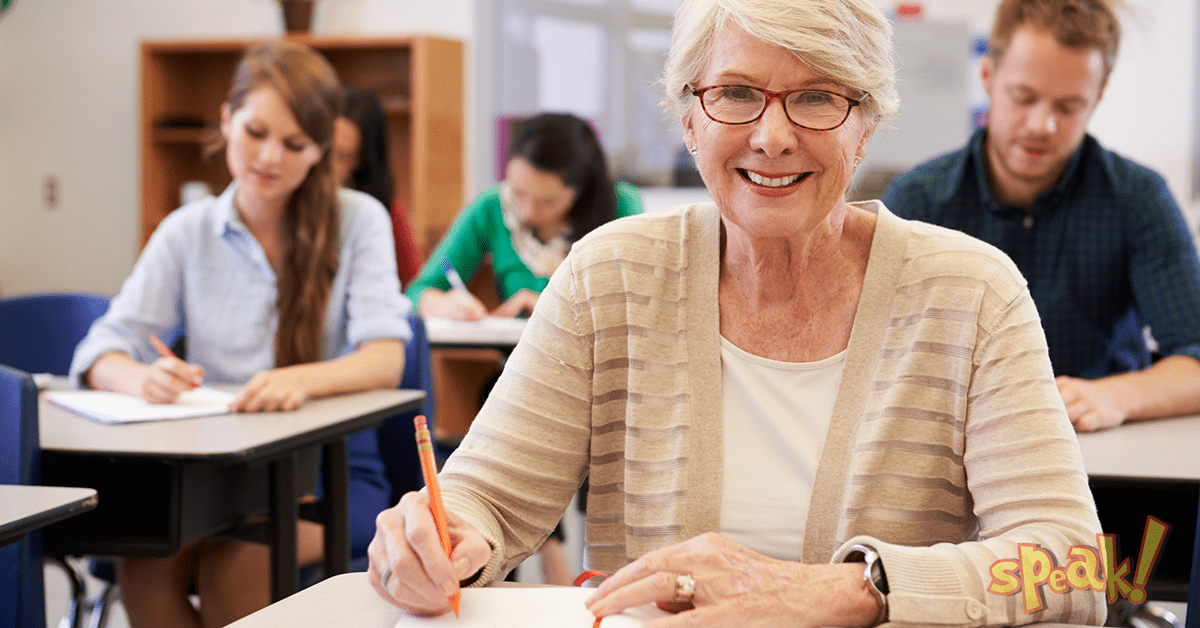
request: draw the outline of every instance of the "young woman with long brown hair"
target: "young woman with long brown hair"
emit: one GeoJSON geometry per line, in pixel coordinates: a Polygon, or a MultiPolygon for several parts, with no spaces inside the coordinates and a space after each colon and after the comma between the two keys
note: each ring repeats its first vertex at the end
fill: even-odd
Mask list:
{"type": "MultiPolygon", "coordinates": [[[[329,161],[334,122],[341,109],[342,91],[334,70],[318,53],[297,43],[274,42],[251,47],[237,68],[230,94],[221,109],[221,132],[232,184],[220,195],[193,202],[170,214],[156,230],[108,313],[98,321],[77,349],[71,375],[84,385],[140,395],[150,401],[167,403],[201,382],[244,384],[230,408],[240,412],[292,410],[309,398],[398,384],[403,370],[403,344],[412,336],[405,317],[411,306],[400,292],[387,214],[370,195],[337,188],[329,161]],[[186,360],[156,355],[149,338],[168,335],[181,326],[187,341],[186,360]]],[[[127,558],[118,573],[132,626],[219,626],[265,606],[269,601],[268,548],[261,544],[222,539],[207,539],[187,544],[177,554],[163,559],[127,558]],[[191,585],[202,597],[198,612],[187,599],[191,585]]],[[[322,545],[319,525],[301,524],[298,555],[302,564],[318,560],[322,545]]],[[[350,448],[362,454],[369,476],[379,453],[372,432],[364,432],[350,448]]],[[[352,530],[352,545],[370,541],[352,530]]],[[[381,479],[382,507],[386,507],[386,482],[381,479]]]]}

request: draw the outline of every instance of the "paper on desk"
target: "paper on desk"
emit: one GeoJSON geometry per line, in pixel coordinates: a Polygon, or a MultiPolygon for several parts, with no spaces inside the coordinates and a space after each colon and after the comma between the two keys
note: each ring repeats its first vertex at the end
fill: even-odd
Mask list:
{"type": "Polygon", "coordinates": [[[431,342],[458,342],[469,343],[473,342],[516,345],[528,322],[528,319],[486,316],[477,321],[465,321],[434,317],[429,317],[424,319],[428,336],[431,342]]]}
{"type": "Polygon", "coordinates": [[[181,394],[174,404],[152,404],[137,396],[120,393],[90,390],[54,391],[45,393],[50,402],[94,420],[109,424],[176,419],[227,414],[229,404],[234,400],[235,394],[208,387],[201,387],[181,394]]]}
{"type": "MultiPolygon", "coordinates": [[[[462,628],[591,628],[595,619],[583,603],[596,592],[594,588],[567,587],[488,587],[462,589],[459,618],[450,612],[436,618],[427,618],[405,615],[396,623],[395,628],[417,628],[440,625],[456,625],[462,628]]],[[[653,619],[670,615],[651,604],[627,610],[623,614],[606,617],[601,621],[601,628],[638,628],[653,619]]]]}

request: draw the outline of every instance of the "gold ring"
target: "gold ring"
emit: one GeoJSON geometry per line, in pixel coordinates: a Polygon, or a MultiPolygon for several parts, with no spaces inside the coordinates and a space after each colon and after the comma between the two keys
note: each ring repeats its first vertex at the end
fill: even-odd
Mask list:
{"type": "Polygon", "coordinates": [[[675,594],[671,601],[675,603],[691,603],[694,597],[695,591],[695,580],[691,574],[676,574],[675,579],[675,594]]]}

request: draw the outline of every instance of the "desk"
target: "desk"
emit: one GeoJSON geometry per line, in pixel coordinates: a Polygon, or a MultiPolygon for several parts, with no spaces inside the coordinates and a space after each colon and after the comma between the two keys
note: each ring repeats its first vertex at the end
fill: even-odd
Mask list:
{"type": "Polygon", "coordinates": [[[480,322],[462,321],[427,316],[424,320],[431,351],[430,355],[436,410],[436,420],[433,426],[433,438],[440,444],[453,447],[463,438],[480,408],[480,394],[498,374],[504,361],[519,341],[528,319],[515,318],[486,318],[480,322]]]}
{"type": "Polygon", "coordinates": [[[46,527],[45,544],[47,553],[147,556],[167,557],[187,542],[226,531],[251,515],[270,512],[267,540],[271,547],[273,601],[298,590],[296,559],[297,497],[312,489],[296,481],[302,460],[321,450],[325,497],[319,514],[325,525],[325,573],[344,573],[349,559],[347,435],[359,430],[374,427],[387,417],[419,407],[425,395],[420,391],[390,389],[367,391],[312,400],[294,412],[236,414],[170,421],[107,425],[84,418],[40,399],[39,406],[43,485],[89,486],[99,491],[102,503],[94,512],[46,527]]]}
{"type": "Polygon", "coordinates": [[[1091,477],[1182,480],[1200,483],[1200,460],[1196,448],[1200,440],[1200,415],[1177,418],[1129,422],[1118,428],[1094,432],[1077,434],[1087,474],[1091,477]]]}
{"type": "Polygon", "coordinates": [[[460,321],[442,318],[429,317],[424,319],[431,348],[444,348],[448,347],[465,348],[489,348],[509,352],[518,343],[527,323],[527,318],[500,318],[488,317],[480,321],[460,321]]]}
{"type": "MultiPolygon", "coordinates": [[[[329,578],[287,598],[231,624],[227,628],[275,628],[281,626],[292,628],[325,628],[329,626],[338,626],[346,628],[392,628],[405,612],[383,600],[370,585],[366,573],[348,573],[329,578]]],[[[1044,628],[1066,628],[1065,624],[1035,624],[1044,628]]]]}
{"type": "Polygon", "coordinates": [[[1153,515],[1171,526],[1147,586],[1151,600],[1186,602],[1191,570],[1192,547],[1200,502],[1200,456],[1196,456],[1196,447],[1200,440],[1200,415],[1186,417],[1130,422],[1114,429],[1078,434],[1081,452],[1104,531],[1118,535],[1119,557],[1129,557],[1132,566],[1136,563],[1147,515],[1153,515]]]}
{"type": "Polygon", "coordinates": [[[93,509],[97,506],[97,494],[94,489],[70,487],[23,485],[0,485],[0,546],[18,541],[28,532],[93,509]]]}

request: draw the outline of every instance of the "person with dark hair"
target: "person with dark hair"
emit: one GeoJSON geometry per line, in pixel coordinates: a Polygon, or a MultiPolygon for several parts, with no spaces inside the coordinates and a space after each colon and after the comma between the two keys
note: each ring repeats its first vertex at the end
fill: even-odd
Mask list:
{"type": "Polygon", "coordinates": [[[345,106],[343,113],[335,121],[332,149],[332,162],[335,179],[341,186],[369,193],[390,209],[398,272],[402,283],[408,283],[420,271],[421,257],[416,245],[406,208],[394,200],[394,180],[390,166],[386,117],[378,100],[372,93],[352,86],[344,86],[345,106]]]}
{"type": "MultiPolygon", "coordinates": [[[[240,62],[219,117],[224,153],[233,181],[221,195],[197,200],[174,211],[158,226],[117,297],[76,349],[69,375],[81,385],[138,395],[154,403],[168,403],[201,383],[244,385],[229,408],[235,412],[285,411],[300,407],[307,399],[360,390],[397,387],[404,367],[404,343],[412,338],[406,318],[411,306],[400,292],[386,212],[372,196],[336,187],[330,159],[334,122],[341,108],[342,90],[333,67],[313,49],[294,42],[270,42],[251,47],[240,62]],[[182,327],[186,338],[186,360],[158,356],[150,341],[182,327]]],[[[131,626],[219,626],[231,622],[269,604],[269,549],[263,544],[224,538],[208,538],[185,543],[177,553],[164,558],[124,558],[117,575],[131,626]],[[193,585],[202,602],[197,610],[187,597],[193,585]]],[[[385,508],[390,495],[373,429],[350,436],[351,500],[359,510],[385,508]]],[[[323,551],[323,527],[302,521],[296,533],[299,564],[316,564],[323,551]]],[[[373,531],[373,518],[351,522],[351,547],[361,554],[373,531]]]]}
{"type": "Polygon", "coordinates": [[[485,253],[491,253],[502,304],[491,315],[511,318],[531,311],[555,270],[565,258],[572,244],[603,223],[642,212],[640,197],[634,185],[612,182],[603,150],[591,125],[580,117],[563,113],[542,113],[521,121],[513,136],[504,182],[486,190],[462,211],[406,293],[421,315],[474,321],[490,313],[476,297],[461,290],[453,290],[446,276],[447,264],[463,277],[473,276],[485,253]]]}
{"type": "Polygon", "coordinates": [[[390,207],[393,201],[394,183],[389,165],[387,139],[387,123],[385,115],[376,97],[369,92],[346,84],[343,88],[345,100],[343,112],[335,121],[332,151],[332,163],[335,181],[340,185],[370,194],[386,207],[390,207]]]}
{"type": "Polygon", "coordinates": [[[984,240],[1010,254],[1027,280],[1045,331],[1059,390],[1077,431],[1090,431],[1114,427],[1128,421],[1187,415],[1200,411],[1200,265],[1188,226],[1164,179],[1157,173],[1106,149],[1085,130],[1101,99],[1116,58],[1120,36],[1115,0],[1004,0],[997,9],[987,55],[981,62],[981,80],[991,102],[987,126],[975,132],[966,147],[921,165],[893,181],[881,200],[898,215],[955,229],[984,240]],[[1163,357],[1154,362],[1142,332],[1147,325],[1163,357]]]}

